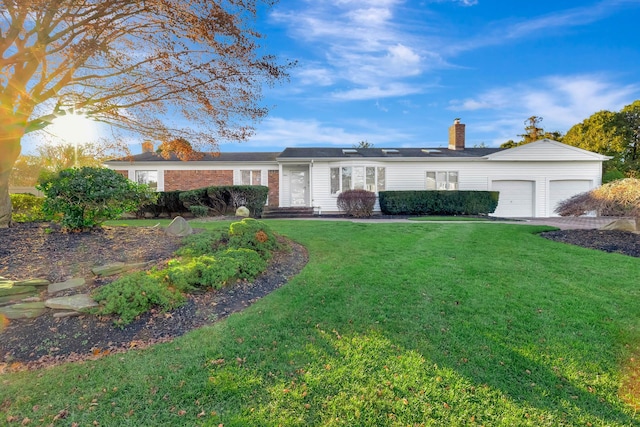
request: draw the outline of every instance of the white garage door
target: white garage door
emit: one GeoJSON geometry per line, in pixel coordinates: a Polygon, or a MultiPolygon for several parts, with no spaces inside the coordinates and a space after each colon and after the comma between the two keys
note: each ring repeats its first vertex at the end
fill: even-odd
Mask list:
{"type": "Polygon", "coordinates": [[[492,181],[492,191],[499,191],[499,203],[493,216],[502,217],[534,217],[534,181],[501,180],[492,181]]]}
{"type": "Polygon", "coordinates": [[[591,190],[591,181],[587,180],[558,180],[556,181],[550,181],[549,216],[558,216],[554,211],[558,203],[571,197],[577,194],[591,190]]]}

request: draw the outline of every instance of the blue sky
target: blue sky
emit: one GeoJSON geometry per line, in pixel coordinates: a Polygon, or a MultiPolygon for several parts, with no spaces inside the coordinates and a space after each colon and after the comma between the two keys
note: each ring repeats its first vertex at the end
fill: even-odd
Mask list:
{"type": "Polygon", "coordinates": [[[640,21],[640,0],[522,1],[484,0],[282,0],[261,17],[260,28],[267,36],[265,47],[280,57],[299,61],[289,83],[265,90],[264,103],[272,108],[269,116],[257,125],[257,134],[247,143],[221,144],[221,151],[277,151],[289,146],[351,146],[364,139],[378,147],[437,147],[447,145],[448,126],[459,116],[466,125],[468,146],[481,145],[496,146],[523,133],[525,119],[533,115],[543,117],[542,125],[545,130],[564,132],[599,110],[618,110],[640,98],[640,39],[637,32],[640,21]]]}
{"type": "MultiPolygon", "coordinates": [[[[264,90],[263,104],[271,108],[269,116],[257,125],[256,134],[247,143],[220,143],[220,151],[280,151],[286,147],[351,146],[365,140],[379,147],[438,147],[447,145],[448,128],[458,116],[466,126],[467,146],[496,146],[523,133],[525,120],[532,115],[543,117],[542,126],[545,130],[565,132],[597,111],[606,110],[616,111],[640,98],[640,0],[565,0],[559,1],[481,0],[282,0],[273,7],[262,12],[257,27],[267,36],[263,43],[266,51],[287,60],[298,60],[289,82],[264,90]]],[[[25,138],[24,152],[33,151],[33,142],[25,138]]],[[[140,141],[131,142],[133,153],[140,152],[140,141]]],[[[79,125],[65,126],[78,132],[79,125]]],[[[85,129],[80,134],[87,136],[91,129],[85,129]]]]}

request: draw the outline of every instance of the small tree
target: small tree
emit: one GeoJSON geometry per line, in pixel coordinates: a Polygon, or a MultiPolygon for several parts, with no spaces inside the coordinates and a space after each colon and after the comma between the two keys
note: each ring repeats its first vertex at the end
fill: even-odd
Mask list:
{"type": "Polygon", "coordinates": [[[630,216],[635,218],[636,224],[636,229],[640,231],[640,179],[632,178],[628,178],[616,181],[605,184],[600,187],[585,193],[581,193],[561,202],[555,210],[555,212],[562,216],[579,216],[591,211],[595,211],[601,215],[624,216],[630,216]]]}
{"type": "Polygon", "coordinates": [[[106,168],[88,167],[67,169],[41,183],[38,187],[44,193],[46,198],[43,209],[45,213],[60,222],[65,231],[78,232],[86,231],[99,226],[106,220],[119,218],[123,213],[136,211],[144,204],[155,201],[156,194],[146,185],[134,183],[115,171],[106,168]]]}

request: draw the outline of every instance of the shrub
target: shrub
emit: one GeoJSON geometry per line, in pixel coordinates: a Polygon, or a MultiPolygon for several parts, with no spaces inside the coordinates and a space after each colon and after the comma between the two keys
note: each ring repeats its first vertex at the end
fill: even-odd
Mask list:
{"type": "Polygon", "coordinates": [[[201,188],[199,189],[184,191],[180,192],[178,197],[181,203],[189,210],[192,206],[207,206],[207,188],[201,188]]]}
{"type": "Polygon", "coordinates": [[[356,189],[352,190],[347,190],[339,194],[337,201],[337,205],[340,210],[345,212],[347,215],[359,218],[365,217],[369,217],[372,215],[376,200],[376,196],[375,193],[361,189],[356,189]]]}
{"type": "Polygon", "coordinates": [[[202,255],[185,261],[175,260],[170,261],[168,267],[165,271],[167,279],[171,285],[182,291],[186,292],[201,288],[220,288],[236,277],[239,268],[238,261],[230,257],[222,257],[218,258],[208,255],[202,255]]]}
{"type": "Polygon", "coordinates": [[[207,188],[208,206],[215,211],[224,214],[230,209],[234,211],[240,206],[244,206],[248,208],[252,217],[260,217],[266,203],[268,195],[268,187],[264,186],[214,186],[207,188]]]}
{"type": "Polygon", "coordinates": [[[379,191],[379,201],[381,210],[384,214],[395,215],[471,215],[488,214],[494,212],[498,203],[498,192],[478,191],[441,191],[424,190],[420,191],[379,191]]]}
{"type": "Polygon", "coordinates": [[[192,234],[185,237],[182,242],[182,246],[175,252],[177,256],[192,257],[216,253],[220,248],[228,242],[228,231],[222,230],[216,230],[214,231],[207,231],[200,233],[192,234]]]}
{"type": "Polygon", "coordinates": [[[99,226],[106,220],[119,218],[124,212],[135,212],[142,205],[154,200],[155,194],[148,186],[132,182],[120,174],[107,168],[85,167],[64,170],[40,184],[38,188],[44,192],[46,198],[43,208],[45,214],[53,216],[57,214],[61,214],[60,223],[65,231],[84,231],[99,226]]]}
{"type": "Polygon", "coordinates": [[[157,192],[157,200],[143,205],[136,214],[139,217],[144,217],[147,213],[151,214],[154,218],[164,215],[170,217],[174,215],[180,215],[188,212],[187,208],[180,201],[179,196],[181,192],[179,191],[168,191],[164,192],[157,192]]]}
{"type": "Polygon", "coordinates": [[[255,250],[243,248],[237,249],[229,249],[219,254],[219,258],[231,258],[237,263],[238,267],[236,274],[236,278],[249,280],[253,279],[263,272],[267,267],[267,261],[259,254],[255,250]]]}
{"type": "Polygon", "coordinates": [[[43,208],[45,199],[31,194],[10,194],[10,196],[12,207],[12,220],[15,222],[27,222],[44,221],[46,218],[43,208]]]}
{"type": "Polygon", "coordinates": [[[190,205],[189,210],[194,216],[195,217],[204,217],[208,216],[209,208],[205,206],[200,206],[194,205],[196,206],[191,206],[190,205]]]}
{"type": "Polygon", "coordinates": [[[252,249],[259,253],[264,259],[269,259],[271,250],[276,250],[279,246],[276,237],[269,227],[264,223],[252,218],[246,218],[241,221],[230,224],[229,239],[229,248],[241,248],[252,249]]]}
{"type": "Polygon", "coordinates": [[[164,310],[169,310],[177,307],[185,301],[184,296],[178,291],[163,284],[156,274],[144,272],[138,272],[125,276],[99,288],[92,294],[95,301],[103,304],[95,311],[99,314],[114,314],[120,317],[115,323],[121,326],[129,324],[138,316],[156,306],[164,310]]]}
{"type": "Polygon", "coordinates": [[[605,184],[600,187],[587,192],[578,194],[570,198],[559,203],[555,210],[555,212],[562,216],[579,216],[591,211],[596,211],[599,215],[624,216],[632,216],[640,219],[640,179],[632,178],[626,178],[605,184]]]}

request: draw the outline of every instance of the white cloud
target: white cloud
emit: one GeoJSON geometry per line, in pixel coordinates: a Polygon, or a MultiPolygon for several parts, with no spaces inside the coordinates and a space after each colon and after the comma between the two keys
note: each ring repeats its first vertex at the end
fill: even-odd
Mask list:
{"type": "Polygon", "coordinates": [[[333,84],[335,80],[333,73],[329,68],[310,66],[296,71],[295,70],[295,74],[299,81],[302,85],[323,86],[329,86],[333,84]]]}
{"type": "Polygon", "coordinates": [[[546,130],[565,132],[574,125],[581,122],[596,112],[602,110],[618,111],[637,97],[640,92],[640,85],[619,85],[606,76],[598,75],[568,75],[566,76],[548,76],[532,81],[490,90],[468,99],[451,101],[449,110],[460,112],[468,111],[480,117],[484,111],[493,117],[499,116],[501,118],[474,124],[474,130],[494,135],[497,141],[503,142],[509,139],[513,139],[524,130],[524,120],[534,115],[543,117],[542,127],[546,130]]]}
{"type": "MultiPolygon", "coordinates": [[[[280,150],[286,147],[305,146],[335,146],[348,147],[362,140],[366,140],[376,145],[393,144],[409,140],[413,137],[404,131],[380,126],[374,122],[368,121],[353,121],[343,126],[330,125],[314,119],[289,120],[278,117],[269,117],[259,126],[255,136],[248,142],[242,144],[254,147],[273,147],[274,151],[280,150]]],[[[233,151],[233,145],[229,143],[230,151],[233,151]]]]}
{"type": "Polygon", "coordinates": [[[423,90],[420,86],[416,86],[399,83],[392,83],[385,86],[375,86],[353,89],[333,92],[332,97],[335,99],[347,101],[374,99],[405,96],[419,93],[423,90]]]}
{"type": "MultiPolygon", "coordinates": [[[[311,84],[314,76],[320,85],[327,86],[333,83],[336,87],[351,86],[347,92],[357,94],[354,99],[370,99],[382,97],[397,96],[397,91],[389,88],[413,86],[410,90],[403,90],[399,93],[417,93],[423,89],[407,79],[423,74],[429,67],[430,62],[440,64],[444,62],[437,53],[425,50],[426,42],[417,36],[418,32],[410,30],[407,19],[399,10],[401,2],[393,0],[371,0],[365,1],[335,0],[304,3],[305,7],[297,10],[275,12],[272,16],[276,21],[287,26],[292,36],[305,46],[307,56],[316,55],[316,61],[325,64],[324,74],[317,74],[314,69],[304,70],[299,75],[302,84],[311,84]]],[[[333,99],[346,99],[339,96],[333,99]]]]}

